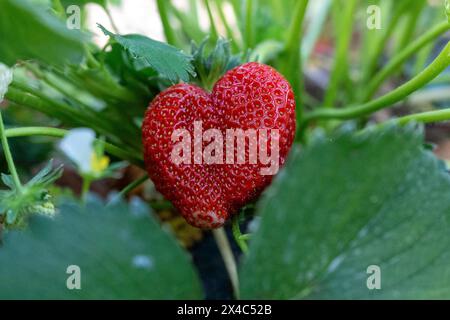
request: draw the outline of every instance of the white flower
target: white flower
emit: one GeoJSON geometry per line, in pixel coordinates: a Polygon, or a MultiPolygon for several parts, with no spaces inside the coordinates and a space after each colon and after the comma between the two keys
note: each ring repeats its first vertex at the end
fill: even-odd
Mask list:
{"type": "Polygon", "coordinates": [[[13,71],[5,65],[1,63],[0,64],[0,102],[2,102],[5,95],[8,89],[9,84],[12,82],[13,78],[13,71]]]}
{"type": "Polygon", "coordinates": [[[79,170],[82,174],[86,174],[92,172],[92,156],[94,153],[94,149],[95,133],[92,129],[86,128],[76,128],[78,129],[73,129],[60,141],[59,147],[77,166],[79,170]]]}

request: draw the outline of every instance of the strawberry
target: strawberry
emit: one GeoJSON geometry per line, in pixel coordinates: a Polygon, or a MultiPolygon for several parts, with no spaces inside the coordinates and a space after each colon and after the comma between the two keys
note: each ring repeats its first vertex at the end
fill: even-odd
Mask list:
{"type": "Polygon", "coordinates": [[[235,67],[218,80],[210,93],[194,85],[182,83],[173,86],[160,93],[151,103],[145,114],[142,129],[145,162],[147,170],[156,187],[181,213],[190,225],[208,229],[221,227],[228,218],[248,202],[256,198],[271,181],[275,172],[263,175],[261,170],[272,164],[282,166],[293,142],[296,124],[294,95],[288,82],[276,70],[266,65],[252,62],[235,67]],[[276,149],[278,157],[268,164],[260,159],[255,163],[249,161],[251,149],[250,138],[246,139],[244,163],[237,161],[238,155],[237,140],[232,143],[234,150],[230,151],[230,160],[234,159],[234,163],[228,162],[227,147],[229,129],[241,129],[245,132],[252,129],[258,132],[257,149],[260,153],[262,145],[272,157],[276,149]],[[185,141],[190,149],[182,149],[189,152],[183,162],[177,162],[173,160],[174,147],[187,137],[172,138],[176,129],[184,129],[191,137],[185,141]],[[202,136],[196,141],[194,127],[200,123],[203,134],[210,129],[216,129],[215,134],[221,134],[223,139],[202,136]],[[210,153],[205,152],[210,143],[216,142],[220,145],[222,139],[223,153],[219,147],[210,153]],[[215,156],[215,162],[211,163],[206,161],[208,155],[215,156]],[[261,140],[260,132],[266,132],[267,140],[261,140]],[[195,152],[196,146],[203,152],[199,154],[195,152]],[[272,150],[273,145],[279,148],[272,150]],[[275,130],[278,134],[271,135],[275,130]]]}

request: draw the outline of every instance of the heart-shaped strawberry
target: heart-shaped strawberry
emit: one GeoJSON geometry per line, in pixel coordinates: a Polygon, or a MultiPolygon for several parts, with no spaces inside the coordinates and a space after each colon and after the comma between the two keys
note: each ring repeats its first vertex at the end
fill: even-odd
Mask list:
{"type": "Polygon", "coordinates": [[[160,93],[152,102],[146,112],[142,128],[143,134],[144,156],[148,172],[156,187],[181,213],[190,224],[202,228],[216,228],[222,226],[228,218],[248,202],[257,197],[269,183],[279,167],[283,164],[294,139],[295,129],[295,104],[293,92],[288,82],[275,70],[267,65],[251,62],[237,67],[227,72],[215,85],[211,93],[191,84],[177,84],[160,93]]]}

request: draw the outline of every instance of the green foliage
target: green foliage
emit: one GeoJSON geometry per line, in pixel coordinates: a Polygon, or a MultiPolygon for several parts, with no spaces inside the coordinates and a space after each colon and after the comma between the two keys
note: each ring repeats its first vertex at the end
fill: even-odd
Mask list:
{"type": "Polygon", "coordinates": [[[174,47],[141,35],[119,35],[112,33],[104,28],[103,26],[99,25],[99,28],[103,31],[105,35],[109,36],[131,54],[134,59],[134,64],[138,70],[144,70],[147,68],[151,68],[157,71],[161,75],[168,78],[171,81],[175,83],[179,80],[188,81],[189,79],[189,75],[195,75],[194,70],[191,64],[191,57],[190,57],[174,47]]]}
{"type": "Polygon", "coordinates": [[[1,173],[1,179],[3,183],[9,190],[0,190],[0,219],[3,227],[7,229],[11,228],[24,227],[30,215],[44,215],[53,216],[55,213],[55,209],[51,199],[48,189],[54,181],[58,179],[62,174],[62,165],[54,169],[52,167],[53,163],[51,159],[48,164],[33,177],[20,189],[17,188],[11,175],[1,173]]]}
{"type": "Polygon", "coordinates": [[[211,90],[216,81],[227,71],[239,65],[248,61],[248,53],[245,58],[240,55],[232,55],[229,41],[222,38],[215,40],[214,47],[210,50],[207,49],[209,43],[209,39],[205,39],[197,46],[193,41],[191,50],[193,59],[192,63],[195,69],[196,73],[193,74],[192,81],[199,83],[205,89],[211,90]]]}
{"type": "Polygon", "coordinates": [[[301,152],[297,149],[292,153],[286,168],[278,177],[258,206],[262,219],[258,230],[252,238],[249,254],[241,271],[242,298],[279,299],[317,298],[322,299],[426,299],[447,298],[450,293],[448,286],[450,265],[448,250],[450,243],[450,202],[447,197],[450,192],[450,179],[442,163],[423,147],[423,132],[410,125],[406,128],[388,127],[362,133],[342,132],[331,139],[319,135],[310,146],[301,152]],[[369,265],[378,265],[381,269],[381,290],[367,290],[366,281],[369,276],[366,271],[369,265]]]}
{"type": "MultiPolygon", "coordinates": [[[[156,0],[167,44],[136,34],[120,35],[98,27],[110,38],[107,47],[99,48],[87,37],[89,30],[69,30],[65,24],[65,8],[70,4],[80,5],[83,19],[87,3],[97,3],[105,8],[118,1],[96,0],[0,0],[0,62],[16,66],[13,81],[8,73],[0,72],[0,94],[14,110],[35,110],[48,116],[51,126],[88,127],[105,138],[105,152],[143,167],[140,125],[144,111],[153,97],[172,84],[181,81],[196,82],[208,90],[225,71],[250,59],[273,65],[291,82],[297,101],[298,139],[288,163],[258,205],[261,222],[258,232],[251,234],[250,248],[241,269],[242,298],[446,298],[450,293],[447,287],[449,258],[445,251],[449,244],[449,179],[443,165],[423,149],[422,132],[412,128],[383,126],[375,130],[365,129],[367,117],[378,110],[396,105],[443,73],[450,63],[450,44],[445,45],[434,61],[429,63],[436,41],[450,26],[443,15],[444,6],[433,6],[424,1],[340,1],[274,0],[247,0],[189,1],[180,9],[170,1],[156,0]],[[303,74],[313,56],[315,66],[329,68],[329,81],[307,79],[315,87],[313,92],[305,89],[303,74]],[[382,30],[366,29],[366,7],[371,4],[380,5],[382,12],[382,30]],[[382,290],[371,290],[366,288],[367,266],[380,265],[382,274],[382,290]],[[329,134],[347,119],[358,120],[358,131],[329,134]],[[211,28],[207,31],[199,23],[199,7],[206,9],[211,28]],[[315,57],[314,49],[319,39],[323,52],[315,57]],[[388,93],[372,101],[383,86],[388,93]],[[191,55],[185,54],[195,40],[191,55]],[[401,86],[405,76],[413,78],[401,86]]],[[[201,298],[201,291],[198,279],[187,256],[161,228],[147,210],[118,203],[106,208],[100,201],[90,199],[84,207],[72,200],[61,203],[56,218],[31,217],[30,228],[19,232],[11,228],[25,225],[30,214],[54,215],[55,211],[47,190],[62,171],[47,166],[27,184],[21,185],[12,157],[17,155],[17,146],[12,144],[14,153],[4,148],[10,174],[1,177],[9,189],[0,192],[0,227],[6,227],[5,244],[0,250],[0,298],[98,298],[102,299],[145,298],[201,298]],[[68,290],[66,268],[74,263],[82,269],[82,290],[68,290]]],[[[2,145],[8,146],[6,136],[49,135],[60,139],[67,131],[61,128],[32,127],[1,130],[2,145]]],[[[450,119],[449,108],[408,115],[399,120],[402,125],[413,120],[432,122],[450,119]]],[[[234,228],[244,251],[249,234],[242,235],[234,228]]],[[[107,173],[113,177],[123,163],[115,162],[107,173]]],[[[449,4],[446,0],[445,12],[449,15],[449,4]]],[[[30,157],[30,147],[24,155],[30,157]]]]}
{"type": "Polygon", "coordinates": [[[28,0],[2,0],[0,3],[0,62],[12,65],[19,60],[32,59],[38,59],[52,65],[60,65],[66,63],[79,63],[83,56],[83,45],[87,40],[87,36],[82,34],[79,30],[69,30],[62,21],[45,10],[43,6],[35,5],[31,5],[28,0]]]}
{"type": "Polygon", "coordinates": [[[450,2],[449,0],[445,0],[445,4],[446,14],[449,22],[450,24],[450,2]]]}
{"type": "Polygon", "coordinates": [[[67,199],[58,205],[60,211],[53,219],[37,217],[32,220],[28,229],[22,232],[12,231],[5,234],[3,246],[0,250],[0,299],[127,299],[186,299],[201,298],[200,284],[186,254],[181,249],[172,237],[163,230],[149,213],[147,207],[139,202],[133,202],[128,206],[121,201],[106,207],[99,200],[91,199],[83,206],[73,200],[67,199]],[[66,288],[66,281],[70,275],[65,272],[70,265],[79,265],[81,272],[81,290],[66,288]]]}

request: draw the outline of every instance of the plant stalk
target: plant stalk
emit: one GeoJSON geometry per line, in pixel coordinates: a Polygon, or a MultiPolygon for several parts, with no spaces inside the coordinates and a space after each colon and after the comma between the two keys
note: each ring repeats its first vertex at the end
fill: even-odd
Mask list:
{"type": "Polygon", "coordinates": [[[450,41],[431,64],[424,70],[416,76],[404,84],[385,95],[375,100],[359,105],[342,109],[336,109],[324,108],[313,111],[308,114],[306,114],[300,127],[304,129],[305,127],[310,121],[320,119],[339,119],[343,120],[355,118],[369,114],[394,104],[400,101],[413,92],[424,86],[436,77],[450,65],[450,41]]]}
{"type": "Polygon", "coordinates": [[[87,194],[88,195],[92,180],[88,177],[84,176],[82,182],[81,194],[81,198],[84,203],[86,203],[87,198],[87,194]]]}
{"type": "Polygon", "coordinates": [[[9,170],[15,187],[16,188],[18,193],[21,193],[23,188],[19,178],[10,149],[7,138],[5,130],[2,116],[2,112],[0,110],[0,136],[2,147],[3,145],[3,150],[8,167],[9,170]]]}
{"type": "Polygon", "coordinates": [[[246,254],[248,253],[248,246],[246,242],[246,238],[241,232],[239,225],[239,214],[236,214],[233,218],[232,225],[232,229],[233,237],[243,253],[246,254]]]}
{"type": "Polygon", "coordinates": [[[223,260],[232,285],[233,291],[236,299],[240,299],[239,285],[239,281],[237,269],[237,265],[229,242],[227,236],[223,227],[212,230],[213,235],[218,247],[223,260]]]}
{"type": "MultiPolygon", "coordinates": [[[[5,136],[9,138],[15,137],[34,136],[38,135],[41,136],[48,136],[62,138],[70,131],[64,129],[48,127],[22,127],[20,128],[11,128],[5,130],[5,136]]],[[[110,143],[105,142],[105,151],[112,155],[127,161],[136,165],[142,168],[144,167],[142,157],[134,155],[129,152],[122,149],[110,143]]]]}
{"type": "Polygon", "coordinates": [[[445,32],[450,29],[450,24],[446,21],[437,25],[426,33],[424,34],[402,50],[391,60],[384,67],[381,71],[377,73],[373,79],[369,82],[367,90],[362,100],[364,102],[370,99],[386,78],[387,78],[397,70],[398,70],[405,61],[419,50],[424,47],[433,40],[445,32]]]}
{"type": "MultiPolygon", "coordinates": [[[[353,20],[352,18],[356,8],[356,0],[346,0],[345,3],[342,15],[342,22],[338,31],[336,51],[333,68],[331,73],[327,91],[326,91],[323,105],[326,107],[330,107],[336,99],[339,86],[343,80],[348,76],[348,61],[347,59],[349,46],[352,38],[353,20]]],[[[339,6],[338,1],[333,5],[339,6]]]]}
{"type": "Polygon", "coordinates": [[[167,9],[167,4],[170,2],[166,0],[157,0],[156,2],[160,17],[167,43],[172,45],[176,45],[176,38],[169,20],[168,10],[167,9]]]}
{"type": "Polygon", "coordinates": [[[254,45],[253,40],[253,0],[246,0],[246,4],[245,27],[245,50],[251,49],[254,45]]]}
{"type": "Polygon", "coordinates": [[[450,121],[450,108],[445,108],[447,109],[436,110],[419,113],[408,115],[395,119],[393,120],[399,124],[403,125],[409,122],[414,121],[424,123],[429,123],[446,121],[450,121]]]}
{"type": "Polygon", "coordinates": [[[119,199],[123,197],[130,192],[142,184],[149,179],[148,175],[146,173],[145,175],[136,180],[133,181],[120,191],[113,199],[110,203],[114,202],[114,200],[119,199]]]}
{"type": "Polygon", "coordinates": [[[214,22],[214,18],[212,13],[210,5],[209,0],[204,0],[205,6],[206,7],[210,23],[211,39],[211,40],[214,44],[217,40],[219,36],[214,22]]]}

